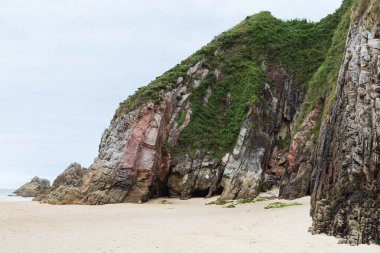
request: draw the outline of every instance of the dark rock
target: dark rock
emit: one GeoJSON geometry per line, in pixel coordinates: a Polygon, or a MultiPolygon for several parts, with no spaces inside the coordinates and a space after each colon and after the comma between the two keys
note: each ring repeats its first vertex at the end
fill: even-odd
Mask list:
{"type": "Polygon", "coordinates": [[[376,50],[369,45],[376,45],[371,41],[375,39],[376,26],[371,24],[379,23],[379,6],[377,2],[370,0],[363,8],[368,9],[351,24],[344,63],[341,69],[334,102],[328,116],[324,121],[319,138],[314,172],[316,176],[314,189],[312,197],[312,210],[313,224],[311,229],[312,233],[324,233],[341,238],[340,242],[355,245],[363,243],[380,243],[380,137],[380,114],[376,106],[378,97],[373,94],[373,89],[366,89],[359,91],[358,87],[364,77],[369,87],[379,83],[378,75],[379,67],[378,62],[371,59],[377,58],[376,50]],[[365,99],[360,99],[364,96],[359,92],[364,92],[365,99]]]}
{"type": "Polygon", "coordinates": [[[203,151],[198,151],[195,159],[192,159],[188,156],[170,170],[170,173],[167,186],[169,193],[172,197],[179,197],[182,199],[187,199],[193,197],[210,197],[212,196],[221,189],[220,183],[223,174],[224,166],[220,165],[219,162],[214,160],[203,151]]]}
{"type": "Polygon", "coordinates": [[[288,152],[286,172],[281,182],[280,193],[280,197],[288,199],[295,199],[309,195],[311,191],[311,179],[313,167],[313,153],[315,146],[313,140],[314,138],[313,131],[317,124],[318,117],[321,112],[319,106],[306,117],[298,132],[294,135],[292,142],[289,152],[288,152]]]}

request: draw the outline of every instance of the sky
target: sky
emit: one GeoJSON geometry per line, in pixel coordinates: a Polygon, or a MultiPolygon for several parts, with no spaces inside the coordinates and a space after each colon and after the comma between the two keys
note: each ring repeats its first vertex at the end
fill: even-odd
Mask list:
{"type": "Polygon", "coordinates": [[[102,132],[107,128],[118,105],[138,88],[145,85],[193,53],[222,32],[234,26],[247,16],[266,10],[281,19],[305,18],[316,22],[340,6],[341,0],[151,0],[0,0],[0,188],[16,188],[28,181],[36,175],[53,181],[71,162],[78,162],[87,168],[96,157],[102,132]]]}

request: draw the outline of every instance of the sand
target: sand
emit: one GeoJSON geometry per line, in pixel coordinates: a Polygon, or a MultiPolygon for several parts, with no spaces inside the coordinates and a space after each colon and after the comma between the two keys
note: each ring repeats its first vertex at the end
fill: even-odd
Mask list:
{"type": "Polygon", "coordinates": [[[310,206],[308,197],[296,200],[304,205],[268,210],[263,209],[269,202],[239,205],[233,209],[222,208],[218,206],[206,206],[205,203],[211,200],[193,199],[185,201],[169,199],[174,204],[161,204],[160,200],[154,200],[144,204],[124,204],[100,206],[55,206],[45,205],[33,202],[0,202],[0,253],[12,253],[16,252],[25,253],[58,253],[62,252],[69,253],[111,253],[140,252],[149,253],[153,252],[178,253],[194,252],[221,253],[226,252],[243,253],[248,252],[257,253],[264,252],[319,253],[360,252],[367,253],[380,253],[380,246],[370,245],[364,245],[357,247],[337,244],[337,239],[323,235],[312,236],[307,230],[311,223],[311,219],[308,214],[310,206]]]}

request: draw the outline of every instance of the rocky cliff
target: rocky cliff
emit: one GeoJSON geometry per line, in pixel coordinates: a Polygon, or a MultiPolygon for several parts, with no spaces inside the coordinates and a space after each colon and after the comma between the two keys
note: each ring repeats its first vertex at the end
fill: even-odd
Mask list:
{"type": "Polygon", "coordinates": [[[42,202],[54,204],[101,204],[127,202],[140,203],[159,196],[170,196],[184,199],[217,195],[222,199],[254,198],[262,191],[279,189],[279,197],[292,199],[313,194],[313,232],[331,234],[344,238],[345,242],[362,243],[372,242],[379,243],[379,198],[378,129],[377,110],[379,106],[379,0],[361,1],[345,0],[340,9],[315,24],[303,20],[280,21],[266,11],[247,18],[235,27],[219,36],[196,53],[129,97],[117,110],[109,128],[104,132],[99,147],[99,155],[87,171],[77,164],[71,165],[54,183],[50,193],[38,197],[42,202]]]}
{"type": "Polygon", "coordinates": [[[353,244],[364,243],[380,243],[380,139],[380,48],[380,3],[376,0],[369,1],[359,1],[354,8],[342,65],[332,106],[322,125],[317,147],[314,168],[316,176],[312,200],[313,209],[312,211],[313,221],[312,232],[317,233],[325,233],[342,238],[341,241],[353,244]]]}
{"type": "Polygon", "coordinates": [[[253,198],[262,190],[278,187],[286,170],[285,162],[279,163],[273,153],[284,152],[287,148],[296,116],[302,103],[308,81],[325,59],[332,44],[332,38],[348,6],[343,7],[316,24],[302,20],[282,21],[265,12],[247,18],[235,27],[217,37],[208,45],[121,103],[109,127],[103,134],[97,159],[84,174],[80,184],[69,186],[70,198],[65,198],[66,190],[56,188],[46,197],[39,198],[44,202],[58,204],[82,203],[91,204],[100,204],[126,202],[143,202],[158,196],[174,196],[186,199],[194,196],[207,197],[220,193],[222,199],[253,198]],[[294,52],[289,51],[290,46],[296,47],[294,52]]]}

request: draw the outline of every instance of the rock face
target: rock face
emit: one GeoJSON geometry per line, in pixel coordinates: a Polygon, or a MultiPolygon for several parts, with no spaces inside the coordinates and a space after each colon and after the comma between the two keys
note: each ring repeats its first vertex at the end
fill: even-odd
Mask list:
{"type": "Polygon", "coordinates": [[[341,238],[341,242],[353,244],[368,243],[375,243],[380,244],[380,159],[380,78],[380,2],[372,0],[360,5],[356,5],[347,43],[344,61],[340,71],[339,80],[334,102],[328,117],[324,120],[318,143],[315,168],[316,178],[314,190],[312,197],[312,208],[313,224],[311,229],[312,233],[325,233],[341,238]]]}
{"type": "Polygon", "coordinates": [[[262,191],[272,190],[272,188],[277,188],[285,172],[283,165],[287,162],[280,159],[270,159],[278,154],[277,143],[285,139],[290,136],[292,123],[296,117],[296,113],[301,103],[302,93],[300,88],[295,86],[291,77],[282,69],[282,70],[266,68],[267,76],[275,82],[272,89],[267,83],[264,87],[263,96],[269,106],[253,106],[250,111],[242,127],[232,154],[229,154],[227,163],[224,169],[223,179],[221,183],[224,190],[221,197],[222,200],[241,198],[251,198],[256,196],[262,191]]]}
{"type": "Polygon", "coordinates": [[[26,197],[35,197],[39,194],[41,194],[49,190],[50,188],[50,184],[49,180],[38,178],[40,177],[35,177],[28,183],[27,183],[18,189],[14,192],[17,196],[26,197]]]}
{"type": "Polygon", "coordinates": [[[222,185],[224,190],[221,197],[222,200],[240,198],[250,198],[257,195],[260,191],[260,184],[262,179],[262,175],[268,158],[268,154],[270,150],[271,142],[271,138],[268,132],[273,132],[273,125],[269,129],[265,129],[265,124],[258,124],[259,120],[257,108],[252,108],[250,113],[241,130],[235,147],[227,162],[226,166],[224,170],[222,185]],[[255,129],[254,124],[255,122],[257,126],[262,126],[262,129],[255,129]]]}
{"type": "MultiPolygon", "coordinates": [[[[112,122],[110,128],[104,132],[99,149],[99,156],[88,170],[84,170],[77,164],[73,164],[60,175],[53,184],[52,191],[47,195],[40,195],[36,200],[52,204],[99,204],[129,202],[141,203],[151,198],[168,194],[183,199],[194,197],[210,197],[216,194],[222,194],[221,199],[248,198],[257,196],[261,189],[262,177],[270,156],[276,134],[275,129],[284,122],[295,116],[294,97],[294,92],[287,92],[282,94],[279,99],[274,97],[268,84],[265,88],[264,96],[269,102],[269,106],[252,107],[241,129],[236,145],[231,154],[225,154],[223,158],[219,159],[212,158],[206,151],[198,150],[194,158],[188,155],[184,158],[172,158],[165,148],[166,142],[175,147],[179,134],[189,123],[191,115],[191,109],[188,99],[187,88],[182,77],[179,81],[179,87],[171,92],[163,94],[163,100],[159,106],[150,103],[121,117],[116,117],[112,122]],[[179,115],[185,115],[183,122],[178,122],[179,115]],[[269,122],[265,118],[275,118],[276,122],[269,122]],[[182,94],[181,99],[176,99],[182,94]]],[[[208,71],[202,69],[202,61],[189,69],[190,80],[204,78],[208,71]]],[[[292,89],[292,83],[285,72],[279,72],[277,90],[284,88],[288,91],[292,89]]]]}
{"type": "Polygon", "coordinates": [[[167,185],[170,196],[179,197],[182,199],[188,199],[192,197],[210,197],[221,190],[220,183],[223,173],[224,166],[219,163],[219,161],[213,160],[209,155],[202,151],[198,151],[194,160],[188,156],[177,164],[172,163],[173,168],[171,169],[167,185]]]}
{"type": "Polygon", "coordinates": [[[291,135],[293,126],[295,120],[304,95],[300,87],[295,87],[293,81],[284,70],[278,70],[274,69],[268,71],[268,76],[274,80],[275,80],[274,94],[278,94],[278,98],[274,97],[273,96],[271,91],[267,89],[270,93],[271,101],[275,114],[276,122],[271,134],[272,144],[270,147],[270,156],[269,161],[265,164],[264,177],[262,184],[262,190],[269,190],[274,187],[279,187],[280,183],[284,176],[284,175],[288,168],[287,163],[288,163],[287,154],[287,139],[289,139],[291,135]]]}
{"type": "MultiPolygon", "coordinates": [[[[278,143],[283,142],[290,137],[293,124],[302,101],[304,85],[300,83],[298,85],[280,64],[264,60],[257,64],[257,59],[246,62],[231,72],[235,64],[228,66],[237,55],[256,55],[255,51],[249,51],[247,45],[231,45],[228,36],[221,42],[215,42],[208,54],[197,55],[190,63],[186,62],[174,74],[170,71],[164,78],[148,86],[135,96],[127,100],[118,110],[109,127],[103,134],[99,148],[99,155],[88,170],[84,170],[78,165],[72,165],[56,180],[50,193],[38,196],[37,200],[53,204],[102,204],[128,202],[140,203],[159,196],[171,196],[186,199],[193,197],[208,197],[221,194],[221,199],[254,198],[263,190],[278,188],[286,170],[287,160],[283,151],[278,148],[278,143]],[[187,148],[181,152],[177,152],[181,134],[189,128],[195,116],[192,111],[200,111],[199,106],[207,113],[198,127],[211,132],[209,124],[220,124],[229,129],[219,132],[225,136],[213,136],[222,139],[233,135],[232,143],[223,148],[219,147],[197,148],[193,149],[187,148]],[[213,122],[209,120],[212,108],[220,113],[213,122]],[[233,91],[243,85],[242,93],[252,93],[252,97],[233,91]],[[228,127],[236,122],[225,122],[232,118],[240,123],[237,127],[228,127]],[[235,86],[228,84],[236,78],[240,78],[235,86]],[[232,113],[238,113],[239,118],[231,116],[232,113]],[[281,154],[281,158],[277,160],[272,158],[281,154]],[[194,96],[198,96],[200,101],[194,101],[194,96]],[[145,96],[156,98],[144,100],[145,96]],[[261,98],[253,99],[254,95],[261,98]],[[239,77],[240,72],[245,75],[239,77]],[[215,155],[220,150],[224,151],[215,155]]],[[[266,12],[258,15],[258,20],[263,19],[278,25],[278,20],[266,12]]],[[[305,190],[296,196],[307,195],[309,191],[305,190]]],[[[250,30],[250,20],[243,24],[250,30]]],[[[193,136],[189,136],[190,141],[198,140],[193,136]]],[[[239,38],[235,43],[241,43],[239,38]]],[[[186,146],[192,143],[181,144],[186,146]]]]}
{"type": "Polygon", "coordinates": [[[312,140],[317,137],[313,135],[313,131],[316,126],[318,118],[321,112],[320,107],[318,107],[311,111],[304,121],[300,129],[293,138],[292,143],[287,158],[287,167],[286,172],[282,179],[281,183],[280,196],[287,199],[294,199],[309,195],[310,195],[312,187],[311,183],[313,166],[313,160],[314,158],[313,153],[315,146],[312,140]]]}
{"type": "Polygon", "coordinates": [[[40,201],[43,203],[56,204],[77,203],[81,203],[77,200],[81,199],[82,195],[78,188],[83,185],[83,177],[87,170],[81,167],[81,165],[77,163],[73,163],[60,175],[54,180],[52,187],[47,191],[38,194],[33,200],[36,201],[40,201]]]}
{"type": "Polygon", "coordinates": [[[191,113],[188,103],[188,95],[184,95],[178,100],[180,93],[186,93],[186,87],[180,83],[178,88],[162,95],[162,101],[159,106],[151,103],[119,117],[115,117],[110,126],[104,133],[99,148],[99,156],[87,171],[80,171],[75,163],[66,170],[70,173],[63,173],[57,180],[57,187],[53,184],[52,192],[47,196],[41,196],[40,201],[55,204],[99,204],[129,202],[145,202],[150,198],[162,195],[167,191],[166,185],[170,162],[170,156],[164,149],[165,142],[176,143],[179,134],[189,121],[185,119],[179,127],[176,118],[183,112],[187,119],[191,113]],[[75,172],[79,177],[66,186],[60,187],[67,182],[68,176],[72,177],[71,171],[75,172]]]}

